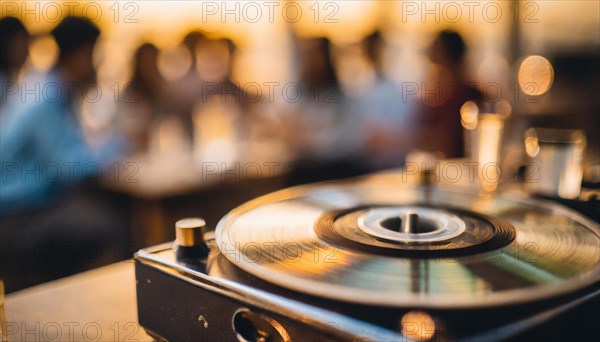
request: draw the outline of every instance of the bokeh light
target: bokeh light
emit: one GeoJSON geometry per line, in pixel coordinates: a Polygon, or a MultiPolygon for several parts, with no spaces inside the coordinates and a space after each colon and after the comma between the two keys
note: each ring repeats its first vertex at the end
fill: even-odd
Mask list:
{"type": "Polygon", "coordinates": [[[554,71],[552,65],[545,57],[537,55],[533,55],[524,59],[520,66],[518,74],[518,79],[520,88],[526,95],[537,96],[544,94],[551,88],[554,78],[554,71]]]}
{"type": "Polygon", "coordinates": [[[436,328],[434,319],[427,313],[420,311],[409,311],[401,318],[401,333],[410,340],[421,341],[428,341],[432,339],[435,333],[435,328],[436,328]]]}
{"type": "Polygon", "coordinates": [[[537,135],[535,131],[535,129],[528,129],[525,134],[525,147],[527,154],[531,157],[535,157],[538,155],[539,151],[539,143],[537,135]]]}
{"type": "Polygon", "coordinates": [[[48,35],[44,35],[37,39],[33,40],[30,46],[30,52],[29,60],[32,66],[36,69],[40,71],[45,72],[49,70],[54,64],[58,56],[58,48],[55,42],[52,37],[48,35]]]}
{"type": "Polygon", "coordinates": [[[461,120],[462,125],[465,129],[472,130],[476,128],[477,124],[479,111],[478,107],[476,103],[472,101],[468,101],[460,108],[461,120]]]}

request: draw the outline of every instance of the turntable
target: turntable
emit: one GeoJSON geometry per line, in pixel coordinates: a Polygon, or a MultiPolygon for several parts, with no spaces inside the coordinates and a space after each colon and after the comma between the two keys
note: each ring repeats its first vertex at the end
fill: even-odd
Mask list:
{"type": "Polygon", "coordinates": [[[154,338],[172,341],[316,341],[358,340],[362,341],[453,340],[476,341],[515,340],[583,340],[599,338],[598,318],[600,267],[600,228],[598,224],[570,209],[515,192],[508,192],[495,196],[465,190],[461,188],[407,183],[389,175],[379,175],[348,182],[325,183],[288,189],[258,198],[233,210],[220,221],[214,232],[206,230],[202,219],[185,219],[177,222],[177,241],[142,250],[135,255],[139,322],[154,338]]]}

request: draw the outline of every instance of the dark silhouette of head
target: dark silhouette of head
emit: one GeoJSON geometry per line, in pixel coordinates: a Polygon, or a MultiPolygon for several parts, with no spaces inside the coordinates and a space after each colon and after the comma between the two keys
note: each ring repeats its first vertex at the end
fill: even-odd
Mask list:
{"type": "Polygon", "coordinates": [[[440,64],[449,68],[452,70],[461,67],[462,64],[467,51],[467,47],[461,36],[457,32],[450,30],[445,30],[440,32],[430,48],[430,57],[433,62],[440,64]]]}
{"type": "Polygon", "coordinates": [[[369,61],[377,73],[381,73],[383,68],[383,58],[382,58],[385,42],[382,35],[380,31],[374,31],[363,39],[362,43],[364,52],[369,61]]]}
{"type": "Polygon", "coordinates": [[[230,77],[232,72],[234,60],[235,59],[238,48],[234,41],[229,38],[224,38],[223,41],[227,46],[229,52],[229,56],[228,63],[229,61],[228,70],[228,77],[230,77]]]}
{"type": "Polygon", "coordinates": [[[228,38],[223,38],[223,41],[227,44],[229,51],[230,55],[235,55],[235,52],[236,54],[238,48],[234,41],[232,39],[228,38]]]}
{"type": "Polygon", "coordinates": [[[187,33],[180,44],[187,49],[190,54],[191,58],[191,64],[188,72],[195,72],[197,61],[197,57],[198,49],[202,47],[202,44],[206,42],[208,39],[204,32],[198,30],[194,30],[187,33]]]}
{"type": "Polygon", "coordinates": [[[331,43],[329,39],[321,37],[317,38],[299,39],[298,44],[300,67],[300,81],[306,86],[313,88],[328,88],[332,87],[339,88],[339,83],[332,60],[331,51],[331,43]]]}
{"type": "Polygon", "coordinates": [[[86,18],[69,16],[63,19],[51,32],[59,48],[59,57],[57,63],[57,67],[63,75],[66,81],[78,83],[87,83],[94,82],[96,73],[93,63],[93,53],[95,44],[100,34],[98,27],[86,18]]]}
{"type": "Polygon", "coordinates": [[[158,61],[159,49],[154,44],[148,43],[144,43],[138,47],[134,54],[133,61],[133,73],[131,81],[135,90],[145,96],[154,97],[158,95],[158,88],[162,82],[162,77],[158,68],[158,61]]]}
{"type": "Polygon", "coordinates": [[[11,17],[5,17],[0,20],[0,73],[6,74],[9,79],[14,78],[22,68],[28,57],[28,47],[30,36],[27,30],[18,18],[11,17]]]}

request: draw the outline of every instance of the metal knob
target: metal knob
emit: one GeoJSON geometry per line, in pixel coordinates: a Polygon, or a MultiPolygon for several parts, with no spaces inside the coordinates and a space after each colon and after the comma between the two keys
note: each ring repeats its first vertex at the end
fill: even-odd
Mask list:
{"type": "Polygon", "coordinates": [[[176,241],[179,246],[186,247],[190,247],[203,246],[205,243],[203,235],[206,223],[203,219],[199,218],[185,218],[176,222],[175,226],[176,228],[176,241]]]}

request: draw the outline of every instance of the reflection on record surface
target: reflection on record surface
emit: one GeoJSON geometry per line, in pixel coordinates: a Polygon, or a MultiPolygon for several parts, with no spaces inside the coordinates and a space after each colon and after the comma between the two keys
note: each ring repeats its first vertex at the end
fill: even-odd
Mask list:
{"type": "Polygon", "coordinates": [[[576,290],[599,280],[600,235],[598,226],[580,215],[561,207],[508,197],[484,198],[474,194],[439,188],[431,189],[430,201],[423,205],[424,189],[417,186],[365,186],[358,183],[352,185],[305,187],[282,191],[250,202],[233,211],[221,221],[216,233],[216,241],[222,253],[241,269],[275,284],[312,295],[353,302],[390,306],[420,305],[426,307],[477,307],[539,299],[576,290]],[[318,227],[328,217],[329,232],[318,227]],[[385,234],[375,236],[373,232],[385,234]]]}

